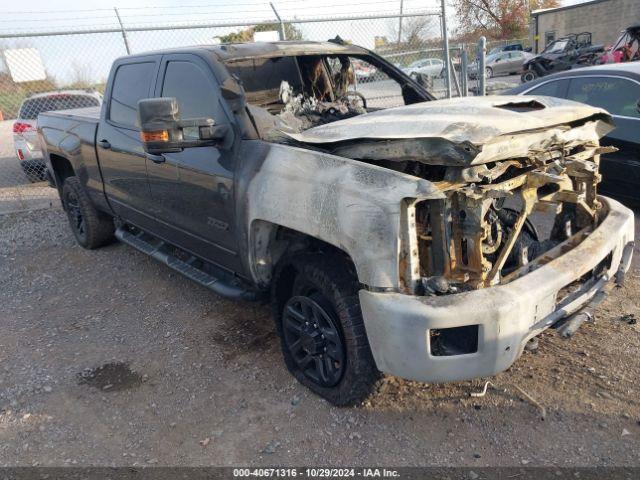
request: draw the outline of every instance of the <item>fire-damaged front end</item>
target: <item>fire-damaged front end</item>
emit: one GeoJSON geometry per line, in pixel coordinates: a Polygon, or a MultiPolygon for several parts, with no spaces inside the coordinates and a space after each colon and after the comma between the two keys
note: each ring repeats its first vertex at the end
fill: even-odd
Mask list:
{"type": "Polygon", "coordinates": [[[360,297],[368,338],[379,370],[421,381],[445,381],[490,375],[508,368],[522,351],[526,341],[550,326],[561,326],[569,333],[580,323],[575,314],[597,303],[611,281],[620,283],[630,263],[634,236],[633,214],[618,202],[597,195],[599,156],[611,150],[598,140],[614,126],[605,111],[575,103],[546,97],[490,97],[423,103],[371,113],[287,135],[296,143],[327,153],[384,167],[428,180],[442,195],[425,198],[404,198],[399,217],[397,288],[363,288],[360,297]]]}

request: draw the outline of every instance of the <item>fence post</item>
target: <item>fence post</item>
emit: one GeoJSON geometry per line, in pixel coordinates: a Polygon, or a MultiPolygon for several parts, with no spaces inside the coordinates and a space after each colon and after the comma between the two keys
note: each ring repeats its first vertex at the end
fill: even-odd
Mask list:
{"type": "Polygon", "coordinates": [[[450,57],[449,65],[450,67],[451,77],[457,93],[457,96],[462,96],[459,82],[457,74],[454,67],[452,59],[450,57]]]}
{"type": "Polygon", "coordinates": [[[461,53],[461,70],[460,74],[462,93],[460,94],[464,97],[468,96],[468,81],[467,83],[468,78],[467,74],[468,70],[468,57],[467,52],[465,47],[463,45],[461,53]]]}
{"type": "Polygon", "coordinates": [[[121,31],[126,51],[129,56],[131,53],[129,44],[125,29],[118,11],[117,7],[114,7],[114,9],[121,31]]]}
{"type": "Polygon", "coordinates": [[[486,44],[486,39],[483,35],[479,41],[478,45],[477,58],[478,67],[477,71],[478,81],[478,93],[481,97],[486,95],[486,73],[485,66],[486,44]]]}
{"type": "Polygon", "coordinates": [[[444,59],[444,66],[445,70],[444,72],[444,76],[446,92],[446,97],[451,98],[452,91],[451,90],[450,62],[449,47],[448,36],[446,22],[446,0],[441,0],[442,35],[443,39],[444,59]]]}
{"type": "Polygon", "coordinates": [[[400,0],[400,14],[399,18],[398,35],[397,41],[398,45],[401,43],[402,39],[402,32],[403,12],[403,0],[400,0]]]}
{"type": "Polygon", "coordinates": [[[279,35],[281,41],[282,41],[286,40],[286,35],[285,26],[275,7],[271,1],[270,5],[279,23],[280,28],[279,35]]]}

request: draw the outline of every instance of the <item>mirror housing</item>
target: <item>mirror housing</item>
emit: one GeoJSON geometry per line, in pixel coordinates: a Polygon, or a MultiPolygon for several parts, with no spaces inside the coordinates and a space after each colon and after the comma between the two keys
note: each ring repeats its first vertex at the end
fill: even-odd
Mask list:
{"type": "Polygon", "coordinates": [[[154,155],[179,152],[185,148],[207,146],[215,146],[223,144],[231,132],[229,125],[216,125],[213,119],[207,118],[201,118],[180,120],[179,107],[176,99],[171,97],[142,99],[138,103],[138,114],[141,130],[140,134],[145,152],[154,155]],[[184,136],[186,128],[197,134],[184,136]]]}

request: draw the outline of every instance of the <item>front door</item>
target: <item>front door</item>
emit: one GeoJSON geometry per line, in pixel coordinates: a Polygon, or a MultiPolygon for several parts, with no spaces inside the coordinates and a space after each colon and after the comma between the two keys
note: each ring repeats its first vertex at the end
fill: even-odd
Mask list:
{"type": "MultiPolygon", "coordinates": [[[[160,163],[148,162],[148,177],[152,197],[159,210],[160,228],[164,229],[163,236],[173,243],[219,265],[237,271],[241,270],[235,233],[233,199],[233,177],[235,144],[228,148],[206,147],[185,148],[182,152],[163,154],[165,161],[160,163]]],[[[218,124],[231,124],[232,115],[220,94],[219,84],[207,62],[197,56],[189,54],[173,54],[163,56],[160,75],[156,87],[156,97],[176,97],[182,119],[211,118],[218,124]]],[[[197,138],[197,132],[184,129],[185,140],[191,135],[197,138]]]]}

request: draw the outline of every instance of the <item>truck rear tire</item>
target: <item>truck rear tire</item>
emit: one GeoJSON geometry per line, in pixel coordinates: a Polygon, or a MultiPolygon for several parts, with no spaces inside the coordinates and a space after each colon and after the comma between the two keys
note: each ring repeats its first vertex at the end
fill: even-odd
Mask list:
{"type": "Polygon", "coordinates": [[[370,349],[361,312],[358,295],[360,287],[352,267],[347,261],[336,255],[314,253],[310,254],[300,254],[280,262],[274,278],[273,306],[277,329],[286,366],[296,379],[315,393],[337,406],[347,406],[359,403],[369,396],[380,376],[370,349]]]}
{"type": "Polygon", "coordinates": [[[115,228],[112,218],[107,215],[96,210],[85,190],[76,176],[70,176],[65,179],[62,191],[62,199],[63,205],[68,217],[71,229],[79,245],[87,249],[94,249],[104,245],[112,241],[115,228]]]}

